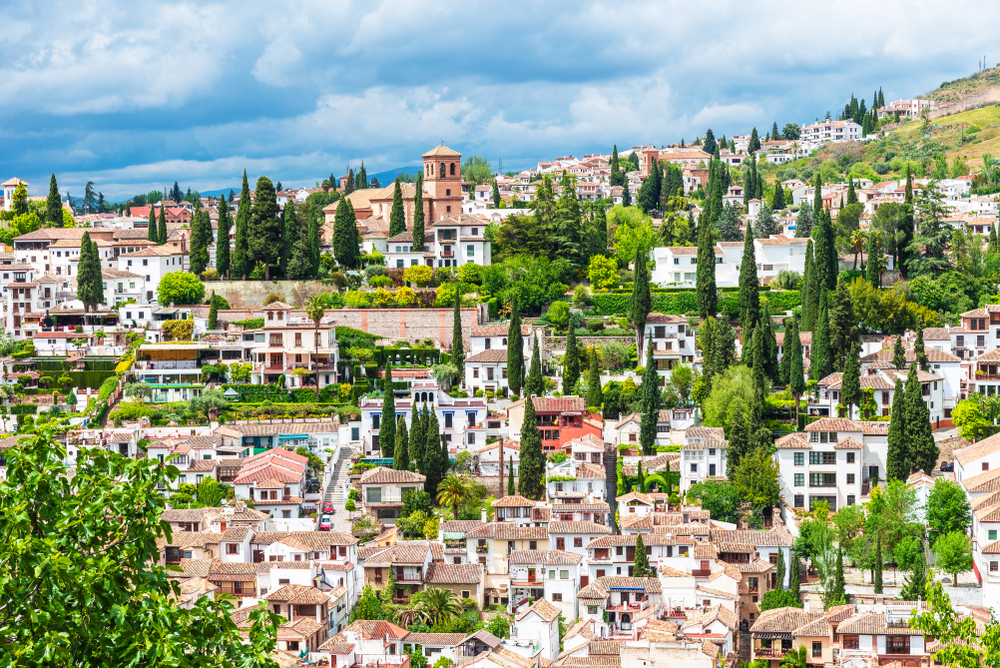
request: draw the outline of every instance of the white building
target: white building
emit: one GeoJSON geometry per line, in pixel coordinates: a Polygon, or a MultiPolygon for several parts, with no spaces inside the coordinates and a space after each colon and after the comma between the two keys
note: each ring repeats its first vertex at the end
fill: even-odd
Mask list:
{"type": "Polygon", "coordinates": [[[154,246],[133,253],[118,255],[118,270],[134,273],[144,277],[145,283],[145,298],[143,303],[158,301],[158,290],[161,278],[168,273],[187,270],[187,261],[188,255],[179,248],[168,245],[154,246]]]}
{"type": "Polygon", "coordinates": [[[800,431],[777,440],[775,458],[778,465],[781,491],[785,499],[793,508],[811,510],[817,501],[827,501],[832,513],[845,506],[859,504],[862,495],[863,443],[852,438],[842,438],[830,441],[829,432],[810,432],[810,436],[800,431]],[[810,440],[811,433],[816,433],[821,438],[814,442],[810,440]]]}
{"type": "MultiPolygon", "coordinates": [[[[540,597],[554,604],[558,611],[555,616],[562,614],[569,621],[575,621],[578,615],[577,593],[581,586],[581,576],[585,571],[582,563],[584,557],[582,553],[554,550],[516,550],[510,553],[509,562],[509,574],[511,598],[511,610],[517,615],[525,605],[540,597]]],[[[558,651],[558,637],[554,648],[558,651]]]]}
{"type": "Polygon", "coordinates": [[[697,427],[693,426],[686,429],[684,433],[684,444],[681,449],[680,487],[682,494],[695,483],[713,479],[724,479],[727,474],[727,452],[728,444],[722,428],[697,427]]]}
{"type": "Polygon", "coordinates": [[[1000,495],[998,483],[1000,479],[1000,434],[996,434],[954,452],[955,477],[968,496],[973,513],[971,540],[973,559],[973,570],[978,581],[982,585],[984,601],[996,601],[1000,595],[1000,495]]]}
{"type": "Polygon", "coordinates": [[[386,266],[393,268],[402,268],[418,265],[424,265],[435,268],[450,267],[457,267],[463,264],[472,263],[481,266],[488,266],[492,263],[491,242],[485,238],[485,229],[489,222],[479,217],[466,214],[458,214],[433,223],[429,230],[425,233],[424,251],[414,251],[412,231],[408,231],[387,239],[386,266]]]}
{"type": "Polygon", "coordinates": [[[802,126],[801,130],[800,143],[820,145],[829,142],[857,141],[861,139],[862,133],[862,127],[850,120],[824,121],[802,126]]]}

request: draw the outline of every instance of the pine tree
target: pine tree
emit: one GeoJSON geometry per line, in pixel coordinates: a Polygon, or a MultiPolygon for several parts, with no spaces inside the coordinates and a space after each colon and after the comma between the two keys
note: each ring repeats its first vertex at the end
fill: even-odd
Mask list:
{"type": "Polygon", "coordinates": [[[425,216],[423,208],[423,172],[419,171],[415,185],[413,223],[412,235],[413,239],[413,250],[416,252],[424,252],[425,216]]]}
{"type": "Polygon", "coordinates": [[[914,346],[915,363],[921,371],[930,371],[930,364],[926,354],[923,336],[923,327],[917,329],[916,334],[916,338],[914,346]]]}
{"type": "Polygon", "coordinates": [[[649,278],[645,255],[643,255],[641,248],[637,247],[634,266],[633,289],[629,305],[629,318],[635,328],[636,336],[637,350],[641,350],[643,342],[645,325],[651,308],[652,299],[649,282],[649,278]]]}
{"type": "Polygon", "coordinates": [[[537,337],[533,336],[533,352],[531,360],[529,373],[525,385],[524,393],[525,397],[540,396],[544,396],[544,384],[541,371],[541,361],[539,345],[537,337]]]}
{"type": "MultiPolygon", "coordinates": [[[[723,211],[719,218],[717,227],[720,237],[720,241],[744,241],[744,235],[739,225],[739,216],[734,207],[727,202],[723,205],[723,211]]],[[[662,226],[660,232],[666,227],[662,226]]]]}
{"type": "Polygon", "coordinates": [[[456,287],[453,317],[453,330],[451,354],[451,361],[459,371],[460,375],[464,372],[464,365],[465,357],[460,306],[461,302],[461,290],[456,287]]]}
{"type": "Polygon", "coordinates": [[[150,208],[149,217],[147,227],[147,240],[158,244],[157,220],[156,218],[155,207],[151,205],[150,208]]]}
{"type": "Polygon", "coordinates": [[[251,267],[263,264],[265,279],[269,280],[272,265],[279,261],[282,247],[282,223],[278,216],[278,209],[274,187],[270,179],[265,176],[260,176],[256,184],[254,200],[247,229],[248,251],[248,261],[251,267]]]}
{"type": "Polygon", "coordinates": [[[397,421],[394,445],[394,457],[393,468],[397,470],[409,470],[410,465],[409,458],[409,440],[406,423],[405,416],[400,416],[397,421]]]}
{"type": "Polygon", "coordinates": [[[158,245],[162,245],[166,244],[168,236],[166,222],[166,218],[164,208],[161,201],[158,222],[158,245]]]}
{"type": "Polygon", "coordinates": [[[63,220],[62,205],[57,182],[54,172],[53,172],[50,179],[50,188],[47,201],[45,216],[49,227],[58,228],[63,227],[63,220]]]}
{"type": "Polygon", "coordinates": [[[833,370],[838,371],[843,371],[845,367],[844,361],[851,349],[852,344],[859,341],[859,334],[850,293],[844,279],[841,275],[837,280],[836,289],[833,296],[833,303],[830,312],[830,345],[833,358],[833,370]]]}
{"type": "Polygon", "coordinates": [[[802,331],[812,331],[816,316],[819,292],[817,288],[815,278],[813,246],[811,238],[807,242],[804,264],[803,284],[800,294],[802,320],[800,326],[802,331]]]}
{"type": "Polygon", "coordinates": [[[515,488],[514,475],[513,462],[513,458],[511,455],[509,459],[509,464],[507,480],[507,496],[514,496],[516,493],[515,488]]]}
{"type": "Polygon", "coordinates": [[[654,341],[650,336],[646,353],[646,362],[640,388],[640,403],[641,409],[639,441],[644,455],[655,455],[655,443],[660,403],[659,377],[654,356],[654,341]]]}
{"type": "Polygon", "coordinates": [[[794,548],[792,548],[791,552],[789,582],[789,590],[792,594],[796,603],[799,599],[800,593],[800,566],[799,559],[794,548]]]}
{"type": "Polygon", "coordinates": [[[703,319],[714,315],[718,312],[717,303],[716,274],[714,244],[711,232],[711,224],[703,212],[698,224],[699,230],[696,276],[696,292],[699,314],[703,319]]]}
{"type": "Polygon", "coordinates": [[[385,370],[385,375],[382,386],[384,398],[380,423],[379,442],[383,456],[388,453],[390,448],[394,448],[396,444],[396,419],[395,398],[393,386],[391,366],[387,364],[385,370]]]}
{"type": "Polygon", "coordinates": [[[905,368],[907,364],[905,353],[902,343],[901,337],[897,336],[894,343],[893,356],[891,362],[893,366],[898,370],[905,368]]]}
{"type": "Polygon", "coordinates": [[[876,548],[874,560],[874,564],[875,568],[873,578],[874,594],[883,594],[882,567],[883,558],[882,554],[881,535],[876,535],[876,548]]]}
{"type": "Polygon", "coordinates": [[[576,178],[571,172],[565,171],[560,183],[562,191],[559,197],[556,209],[554,243],[555,241],[555,256],[567,261],[574,266],[583,268],[586,263],[586,257],[583,236],[582,216],[576,188],[576,178]]]}
{"type": "Polygon", "coordinates": [[[870,230],[868,235],[866,252],[867,258],[867,262],[865,268],[865,278],[871,285],[877,289],[881,289],[881,279],[880,266],[881,254],[879,250],[878,236],[874,230],[870,230]]]}
{"type": "Polygon", "coordinates": [[[636,538],[634,564],[632,577],[641,578],[652,577],[653,575],[648,558],[643,540],[641,534],[637,534],[636,538]]]}
{"type": "Polygon", "coordinates": [[[917,365],[913,364],[910,368],[907,379],[905,392],[906,398],[906,440],[908,445],[910,466],[914,470],[922,470],[930,476],[937,465],[940,452],[933,436],[929,410],[921,392],[921,384],[918,377],[917,365]]]}
{"type": "Polygon", "coordinates": [[[904,386],[898,377],[895,382],[893,400],[890,415],[890,421],[887,438],[886,473],[886,479],[905,481],[910,473],[909,458],[906,437],[907,428],[906,401],[904,386]]]}
{"type": "Polygon", "coordinates": [[[405,215],[400,181],[397,175],[394,186],[392,205],[389,218],[390,222],[388,236],[393,237],[406,231],[405,215]]]}
{"type": "Polygon", "coordinates": [[[814,222],[813,210],[808,202],[803,201],[796,218],[796,225],[795,238],[810,238],[814,222]]]}
{"type": "Polygon", "coordinates": [[[208,317],[207,330],[212,331],[218,329],[218,305],[215,291],[213,290],[210,300],[210,308],[208,317]]]}
{"type": "Polygon", "coordinates": [[[511,319],[508,331],[507,360],[507,373],[508,387],[511,393],[520,394],[525,381],[524,376],[523,339],[520,314],[515,300],[511,305],[511,319]]]}
{"type": "Polygon", "coordinates": [[[830,328],[826,292],[822,291],[819,301],[819,309],[813,334],[810,375],[813,380],[821,380],[832,372],[832,353],[830,345],[830,328]]]}
{"type": "Polygon", "coordinates": [[[744,247],[740,267],[739,279],[738,306],[740,317],[740,325],[743,332],[749,333],[757,326],[760,308],[759,284],[755,254],[755,243],[751,234],[747,234],[744,240],[744,247]]]}
{"type": "Polygon", "coordinates": [[[250,261],[248,236],[252,205],[246,170],[244,170],[241,194],[238,206],[235,224],[236,228],[230,274],[232,278],[243,279],[252,271],[253,267],[250,261]]]}
{"type": "Polygon", "coordinates": [[[755,126],[752,130],[751,136],[747,150],[749,154],[753,154],[760,149],[761,145],[758,133],[755,126]]]}
{"type": "Polygon", "coordinates": [[[347,268],[353,269],[357,267],[358,263],[360,235],[358,231],[356,215],[350,199],[343,198],[338,205],[335,214],[333,238],[333,252],[338,263],[347,268]]]}
{"type": "Polygon", "coordinates": [[[706,132],[702,148],[703,152],[713,156],[717,148],[717,143],[713,132],[710,127],[706,132]]]}
{"type": "Polygon", "coordinates": [[[524,416],[521,431],[521,443],[519,453],[519,470],[518,489],[521,496],[534,500],[543,500],[545,492],[544,486],[545,462],[541,447],[541,434],[538,428],[536,412],[533,400],[530,396],[524,399],[524,416]]]}
{"type": "Polygon", "coordinates": [[[423,459],[424,454],[425,434],[425,427],[421,412],[417,408],[417,402],[413,401],[411,409],[410,428],[409,436],[410,436],[409,458],[410,470],[419,469],[423,459]]]}
{"type": "Polygon", "coordinates": [[[228,205],[225,194],[220,197],[218,209],[218,236],[216,244],[216,269],[222,277],[228,276],[230,269],[230,231],[232,223],[228,205]]]}
{"type": "Polygon", "coordinates": [[[848,412],[848,418],[853,419],[853,406],[860,405],[862,398],[860,383],[860,350],[858,341],[854,341],[851,345],[849,354],[847,355],[843,370],[841,396],[840,403],[846,407],[848,412]]]}
{"type": "Polygon", "coordinates": [[[568,332],[566,340],[566,352],[564,357],[563,378],[563,394],[568,396],[574,394],[574,389],[580,378],[580,363],[574,324],[571,316],[568,326],[568,332]]]}
{"type": "Polygon", "coordinates": [[[588,388],[587,405],[591,407],[600,407],[603,403],[603,395],[600,377],[598,361],[598,351],[594,347],[589,354],[590,360],[589,371],[587,381],[588,388]]]}

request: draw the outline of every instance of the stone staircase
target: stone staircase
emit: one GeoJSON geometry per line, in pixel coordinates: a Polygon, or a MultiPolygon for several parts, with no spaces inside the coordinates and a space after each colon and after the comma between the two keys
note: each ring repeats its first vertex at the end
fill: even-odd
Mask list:
{"type": "Polygon", "coordinates": [[[332,502],[335,509],[333,520],[334,530],[349,532],[351,526],[348,512],[343,508],[346,501],[344,494],[344,486],[348,479],[350,468],[350,461],[353,451],[349,448],[339,448],[337,459],[331,462],[333,470],[323,496],[323,502],[332,502]]]}

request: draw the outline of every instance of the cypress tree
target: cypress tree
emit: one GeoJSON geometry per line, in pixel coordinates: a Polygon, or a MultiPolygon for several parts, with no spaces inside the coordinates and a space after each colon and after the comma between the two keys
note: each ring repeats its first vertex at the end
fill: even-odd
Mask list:
{"type": "Polygon", "coordinates": [[[897,243],[897,262],[896,267],[905,278],[908,273],[910,256],[909,247],[913,239],[914,231],[914,214],[912,184],[912,175],[907,164],[903,215],[903,219],[900,224],[900,229],[902,236],[897,243]]]}
{"type": "Polygon", "coordinates": [[[533,336],[533,352],[528,376],[525,384],[524,393],[525,397],[538,396],[544,396],[544,384],[541,371],[541,365],[540,352],[538,338],[533,336]]]}
{"type": "Polygon", "coordinates": [[[791,552],[789,582],[789,590],[793,595],[796,602],[799,600],[800,592],[800,566],[798,557],[794,548],[792,548],[791,552]]]}
{"type": "Polygon", "coordinates": [[[755,126],[752,130],[751,136],[748,147],[748,153],[752,155],[754,153],[760,149],[760,141],[758,133],[755,126]]]}
{"type": "Polygon", "coordinates": [[[622,202],[623,206],[628,207],[632,206],[632,201],[631,196],[629,190],[629,186],[628,181],[626,177],[622,185],[623,190],[622,193],[622,202]]]}
{"type": "Polygon", "coordinates": [[[566,342],[566,353],[564,357],[563,380],[563,394],[568,396],[574,394],[575,387],[580,377],[580,364],[574,324],[570,317],[566,342]]]}
{"type": "Polygon", "coordinates": [[[843,549],[838,545],[835,575],[832,590],[829,594],[826,602],[828,606],[845,604],[846,600],[846,596],[844,572],[843,559],[843,549]]]}
{"type": "Polygon", "coordinates": [[[641,534],[637,534],[636,539],[634,564],[632,576],[639,578],[652,577],[652,573],[643,540],[641,534]]]}
{"type": "Polygon", "coordinates": [[[919,369],[923,371],[930,371],[930,366],[928,358],[926,354],[923,337],[923,327],[917,329],[914,347],[915,362],[919,369]]]}
{"type": "Polygon", "coordinates": [[[290,199],[282,210],[280,216],[282,232],[281,233],[281,247],[280,251],[278,276],[286,279],[290,278],[288,274],[288,267],[294,247],[299,238],[299,221],[294,208],[294,201],[290,199]]]}
{"type": "Polygon", "coordinates": [[[509,464],[507,480],[507,496],[512,496],[516,495],[514,479],[513,458],[511,455],[509,459],[509,464]]]}
{"type": "Polygon", "coordinates": [[[236,226],[233,255],[231,261],[231,269],[230,273],[233,278],[244,279],[252,270],[249,253],[248,228],[250,221],[252,205],[246,170],[244,170],[241,194],[237,210],[235,225],[236,226]]]}
{"type": "Polygon", "coordinates": [[[538,429],[536,411],[531,396],[524,398],[524,417],[521,429],[521,441],[519,455],[519,470],[518,489],[521,496],[534,500],[543,500],[545,491],[544,484],[545,462],[541,447],[541,434],[538,429]]]}
{"type": "Polygon", "coordinates": [[[716,171],[714,182],[712,183],[710,217],[708,218],[710,227],[715,226],[722,213],[723,199],[724,190],[726,187],[724,182],[728,174],[728,168],[719,161],[716,171]]]}
{"type": "Polygon", "coordinates": [[[355,176],[353,168],[349,168],[346,181],[344,188],[344,196],[349,195],[355,191],[355,176]]]}
{"type": "Polygon", "coordinates": [[[658,206],[660,198],[661,182],[661,174],[658,165],[654,164],[648,176],[643,180],[636,197],[636,203],[644,213],[648,213],[654,210],[658,206]]]}
{"type": "Polygon", "coordinates": [[[359,190],[368,189],[369,185],[368,182],[366,169],[363,160],[361,166],[357,173],[356,178],[356,188],[359,190]]]}
{"type": "Polygon", "coordinates": [[[738,306],[740,315],[740,325],[743,332],[751,332],[757,325],[760,311],[759,284],[755,255],[755,247],[753,235],[748,233],[744,240],[744,247],[740,267],[739,280],[738,306]]]}
{"type": "MultiPolygon", "coordinates": [[[[771,135],[772,140],[779,140],[780,136],[778,128],[776,121],[775,121],[772,128],[771,135]]],[[[779,560],[780,558],[780,552],[779,554],[779,560]]]]}
{"type": "Polygon", "coordinates": [[[924,596],[926,587],[926,558],[924,552],[924,546],[921,538],[918,552],[919,554],[912,571],[910,577],[905,580],[900,596],[902,600],[913,601],[924,596]]]}
{"type": "Polygon", "coordinates": [[[938,462],[940,452],[933,437],[929,409],[921,393],[921,384],[918,377],[917,365],[913,364],[910,368],[905,388],[906,402],[906,439],[909,451],[909,462],[912,470],[923,470],[927,475],[931,475],[938,462]]]}
{"type": "Polygon", "coordinates": [[[882,563],[883,559],[882,554],[881,535],[876,535],[876,548],[874,562],[874,573],[873,577],[874,593],[879,594],[883,593],[882,563]]]}
{"type": "Polygon", "coordinates": [[[463,332],[460,309],[461,299],[461,294],[460,289],[456,286],[453,320],[453,331],[451,355],[452,362],[459,371],[460,377],[464,372],[464,365],[465,357],[463,337],[463,332]]]}
{"type": "Polygon", "coordinates": [[[390,223],[388,235],[392,237],[402,233],[406,231],[405,215],[399,177],[397,176],[394,186],[392,205],[390,213],[390,223]]]}
{"type": "Polygon", "coordinates": [[[420,252],[424,251],[425,220],[425,216],[423,208],[423,195],[422,191],[423,181],[423,172],[418,172],[415,188],[414,202],[413,225],[412,233],[413,239],[413,251],[420,252]]]}
{"type": "Polygon", "coordinates": [[[63,219],[61,199],[59,193],[57,182],[54,172],[53,172],[50,179],[50,188],[47,200],[45,216],[49,227],[59,228],[63,227],[63,219]]]}
{"type": "Polygon", "coordinates": [[[395,400],[392,377],[391,366],[387,364],[383,384],[383,392],[384,396],[380,426],[379,440],[382,456],[386,455],[390,448],[394,448],[396,444],[396,417],[395,400]]]}
{"type": "Polygon", "coordinates": [[[500,208],[501,198],[497,180],[494,179],[493,184],[493,194],[492,192],[494,206],[495,210],[500,208]]]}
{"type": "Polygon", "coordinates": [[[699,310],[699,314],[703,319],[717,314],[717,298],[715,256],[710,222],[703,213],[699,222],[699,232],[696,275],[696,293],[699,310]]]}
{"type": "Polygon", "coordinates": [[[772,198],[771,207],[773,211],[778,211],[785,208],[784,195],[784,191],[781,183],[776,181],[772,198]]]}
{"type": "Polygon", "coordinates": [[[817,220],[813,230],[814,248],[814,256],[813,269],[815,281],[815,285],[824,291],[835,287],[837,271],[831,272],[831,255],[836,263],[836,251],[832,244],[832,227],[828,211],[818,211],[817,220]]]}
{"type": "Polygon", "coordinates": [[[77,274],[77,295],[85,307],[85,312],[98,302],[95,293],[95,282],[100,282],[100,274],[95,278],[93,265],[90,258],[92,242],[90,240],[89,231],[82,234],[77,274]]]}
{"type": "Polygon", "coordinates": [[[725,427],[725,432],[729,445],[727,449],[727,469],[731,471],[737,467],[744,456],[748,455],[751,449],[750,439],[747,428],[747,417],[743,405],[738,402],[733,409],[732,415],[725,427]]]}
{"type": "Polygon", "coordinates": [[[230,269],[230,231],[232,223],[228,205],[225,194],[220,197],[218,209],[218,236],[216,244],[216,269],[222,277],[228,276],[230,269]]]}
{"type": "Polygon", "coordinates": [[[858,200],[854,185],[853,178],[849,180],[849,186],[846,203],[849,205],[856,203],[858,200]]]}
{"type": "Polygon", "coordinates": [[[816,316],[818,291],[816,287],[812,242],[810,238],[807,242],[802,288],[800,294],[802,319],[801,326],[801,331],[812,331],[816,316]]]}
{"type": "Polygon", "coordinates": [[[764,358],[764,371],[768,378],[775,384],[780,381],[779,363],[777,356],[777,344],[772,320],[765,300],[761,308],[760,315],[762,346],[764,358]]]}
{"type": "Polygon", "coordinates": [[[320,224],[319,216],[313,212],[308,223],[307,231],[308,235],[308,247],[310,263],[310,277],[315,278],[318,274],[320,266],[321,253],[320,224]]]}
{"type": "Polygon", "coordinates": [[[905,481],[910,472],[909,459],[906,438],[907,427],[906,422],[906,400],[904,387],[901,380],[896,378],[893,399],[890,415],[890,422],[887,439],[886,472],[886,479],[905,481]]]}
{"type": "Polygon", "coordinates": [[[907,363],[904,349],[902,345],[901,337],[897,336],[894,343],[893,354],[891,362],[894,367],[898,370],[900,370],[906,367],[907,363]]]}
{"type": "Polygon", "coordinates": [[[646,258],[642,253],[641,248],[637,247],[634,265],[634,273],[633,288],[629,305],[629,316],[636,331],[637,350],[641,350],[643,342],[645,325],[651,308],[652,299],[650,290],[648,270],[646,263],[646,258]]]}
{"type": "Polygon", "coordinates": [[[784,590],[785,571],[784,552],[779,548],[777,556],[776,573],[776,581],[778,589],[784,590]]]}
{"type": "Polygon", "coordinates": [[[282,248],[282,223],[278,216],[278,209],[274,187],[270,179],[261,175],[256,183],[255,194],[247,231],[248,243],[248,260],[251,267],[263,264],[265,279],[269,281],[271,274],[271,266],[279,261],[282,248]]]}
{"type": "Polygon", "coordinates": [[[425,437],[421,472],[426,476],[424,490],[436,499],[438,485],[443,477],[444,472],[441,465],[441,445],[442,437],[439,423],[435,409],[431,409],[424,435],[425,437]]]}
{"type": "Polygon", "coordinates": [[[598,352],[595,346],[591,351],[589,356],[590,358],[589,371],[587,380],[588,390],[587,405],[593,407],[600,407],[603,402],[603,395],[600,377],[598,361],[598,352]]]}
{"type": "Polygon", "coordinates": [[[210,300],[210,307],[207,326],[208,331],[212,331],[218,329],[218,305],[215,291],[213,290],[210,300]]]}
{"type": "Polygon", "coordinates": [[[858,341],[851,342],[850,351],[845,360],[841,385],[841,402],[848,410],[847,418],[853,419],[853,406],[860,405],[862,398],[860,383],[860,351],[858,341]]]}
{"type": "Polygon", "coordinates": [[[409,457],[410,471],[420,467],[423,458],[425,439],[425,426],[420,412],[417,408],[417,402],[414,400],[411,408],[410,429],[410,448],[409,457]]]}
{"type": "Polygon", "coordinates": [[[614,145],[610,165],[611,172],[609,179],[609,184],[612,186],[619,186],[624,184],[625,178],[624,172],[620,168],[620,161],[616,145],[614,145]]]}
{"type": "Polygon", "coordinates": [[[830,339],[830,328],[826,292],[822,291],[819,301],[819,309],[813,334],[813,341],[811,353],[811,361],[810,374],[812,379],[821,380],[832,372],[832,355],[830,339]]]}
{"type": "Polygon", "coordinates": [[[350,199],[345,198],[340,201],[335,214],[333,240],[333,252],[338,263],[346,268],[353,269],[357,267],[359,253],[360,235],[358,231],[356,215],[350,199]]]}
{"type": "Polygon", "coordinates": [[[149,215],[147,227],[147,240],[158,244],[159,238],[157,228],[157,220],[155,211],[155,207],[151,205],[149,215]]]}
{"type": "Polygon", "coordinates": [[[788,354],[788,337],[792,325],[789,323],[794,319],[794,315],[785,321],[784,344],[783,353],[779,362],[779,383],[784,386],[788,386],[790,375],[790,357],[788,354]]]}
{"type": "Polygon", "coordinates": [[[842,276],[837,279],[836,289],[833,296],[833,304],[830,310],[830,342],[834,371],[844,371],[845,361],[853,343],[859,341],[859,334],[850,293],[842,276]]]}
{"type": "Polygon", "coordinates": [[[211,229],[207,212],[197,208],[192,218],[189,255],[189,267],[192,274],[199,275],[208,268],[209,258],[208,244],[210,243],[211,229]],[[208,232],[204,229],[208,225],[208,232]]]}
{"type": "Polygon", "coordinates": [[[646,353],[646,364],[644,369],[640,391],[640,403],[641,409],[639,441],[644,455],[653,455],[655,451],[655,442],[660,404],[659,378],[654,357],[654,341],[650,336],[646,353]]]}
{"type": "Polygon", "coordinates": [[[166,224],[166,220],[164,208],[161,201],[158,223],[158,245],[162,245],[166,244],[168,236],[166,224]]]}
{"type": "Polygon", "coordinates": [[[878,237],[874,230],[870,230],[868,235],[866,252],[867,256],[867,262],[865,268],[865,278],[871,285],[877,289],[881,289],[880,260],[880,254],[879,250],[878,237]]]}
{"type": "Polygon", "coordinates": [[[823,210],[822,199],[822,180],[821,175],[817,171],[814,181],[814,199],[812,209],[814,216],[818,217],[819,213],[823,210]]]}
{"type": "Polygon", "coordinates": [[[405,417],[401,415],[398,419],[396,426],[396,432],[394,442],[394,457],[393,468],[397,470],[409,470],[410,465],[409,458],[409,440],[405,417]]]}
{"type": "Polygon", "coordinates": [[[702,150],[710,155],[714,155],[717,148],[717,142],[710,127],[709,129],[707,129],[703,143],[702,150]]]}
{"type": "Polygon", "coordinates": [[[523,336],[521,329],[521,320],[516,301],[513,301],[511,307],[511,319],[508,332],[507,359],[507,373],[508,387],[511,393],[520,395],[524,382],[523,336]]]}

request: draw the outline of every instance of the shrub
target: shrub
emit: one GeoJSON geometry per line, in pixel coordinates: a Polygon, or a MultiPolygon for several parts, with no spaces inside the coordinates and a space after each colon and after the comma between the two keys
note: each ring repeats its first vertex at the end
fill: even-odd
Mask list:
{"type": "Polygon", "coordinates": [[[421,265],[415,265],[405,269],[403,273],[403,280],[409,283],[414,283],[421,287],[425,286],[433,280],[434,274],[433,269],[429,267],[421,265]]]}
{"type": "Polygon", "coordinates": [[[890,167],[888,163],[879,161],[874,164],[873,168],[876,173],[880,175],[884,175],[890,171],[890,167]]]}
{"type": "Polygon", "coordinates": [[[574,289],[573,298],[574,302],[581,305],[589,305],[592,303],[590,291],[585,285],[579,285],[574,289]]]}
{"type": "Polygon", "coordinates": [[[169,320],[163,322],[162,328],[164,333],[168,340],[183,341],[190,341],[193,333],[193,320],[169,320]]]}
{"type": "Polygon", "coordinates": [[[344,300],[347,307],[356,309],[363,308],[370,308],[374,297],[373,293],[368,293],[355,290],[344,294],[344,300]]]}
{"type": "Polygon", "coordinates": [[[569,321],[570,310],[569,303],[562,301],[555,301],[550,306],[546,313],[550,322],[560,327],[565,327],[569,321]]]}
{"type": "Polygon", "coordinates": [[[284,302],[284,296],[277,292],[271,292],[264,298],[263,305],[266,306],[276,302],[284,302]]]}
{"type": "Polygon", "coordinates": [[[220,276],[219,272],[213,268],[209,268],[201,273],[200,278],[204,281],[213,280],[219,280],[220,276]]]}
{"type": "Polygon", "coordinates": [[[348,499],[344,506],[346,511],[353,512],[356,510],[356,505],[354,499],[348,499]]]}
{"type": "Polygon", "coordinates": [[[387,271],[385,266],[381,264],[369,264],[364,271],[365,278],[369,280],[376,276],[385,276],[387,271]]]}
{"type": "Polygon", "coordinates": [[[593,332],[604,331],[605,327],[604,321],[599,319],[600,320],[589,320],[585,323],[588,330],[593,332]]]}
{"type": "Polygon", "coordinates": [[[372,276],[369,280],[369,285],[373,287],[380,288],[384,288],[391,287],[393,283],[392,279],[387,276],[383,275],[372,276]]]}
{"type": "MultiPolygon", "coordinates": [[[[329,277],[333,284],[339,288],[343,289],[343,288],[347,287],[348,283],[346,276],[341,272],[337,271],[332,273],[331,273],[329,277]]],[[[382,266],[380,265],[374,265],[377,266],[382,266]]]]}

